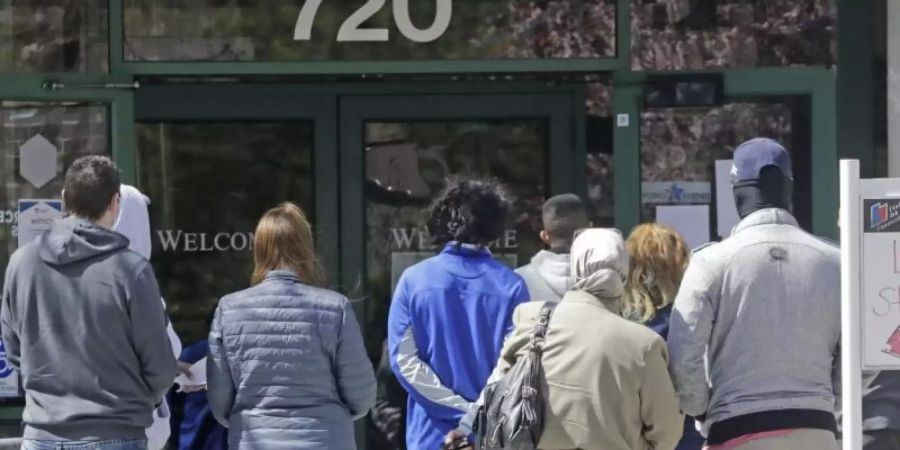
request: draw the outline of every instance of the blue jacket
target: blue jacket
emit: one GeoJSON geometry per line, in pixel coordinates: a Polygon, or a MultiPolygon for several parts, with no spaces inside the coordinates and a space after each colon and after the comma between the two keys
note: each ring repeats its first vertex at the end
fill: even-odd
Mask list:
{"type": "Polygon", "coordinates": [[[451,243],[440,254],[408,268],[399,280],[390,309],[388,328],[391,366],[399,381],[409,393],[407,423],[407,446],[411,449],[433,450],[439,448],[446,434],[457,426],[459,420],[479,396],[499,357],[505,336],[512,330],[512,315],[517,305],[530,299],[522,277],[493,258],[488,250],[451,243]]]}
{"type": "MultiPolygon", "coordinates": [[[[177,439],[177,450],[227,450],[227,430],[218,423],[211,413],[207,399],[207,393],[202,391],[187,393],[177,392],[173,389],[169,404],[179,405],[173,408],[172,421],[173,434],[177,439]]],[[[209,347],[208,341],[204,339],[184,348],[178,361],[192,364],[196,363],[207,356],[209,347]]]]}
{"type": "Polygon", "coordinates": [[[217,308],[209,338],[208,377],[208,396],[211,409],[216,418],[229,428],[229,446],[232,450],[289,448],[299,450],[355,450],[353,419],[363,417],[375,403],[376,389],[373,367],[365,352],[360,329],[349,301],[338,293],[302,284],[295,274],[285,271],[271,271],[262,283],[243,291],[223,297],[217,308]]]}
{"type": "MultiPolygon", "coordinates": [[[[682,438],[679,442],[675,450],[699,450],[703,447],[705,440],[696,429],[694,418],[687,416],[685,422],[682,438]]],[[[658,334],[665,340],[668,338],[669,326],[673,305],[671,304],[657,310],[656,315],[646,325],[658,334]]]]}

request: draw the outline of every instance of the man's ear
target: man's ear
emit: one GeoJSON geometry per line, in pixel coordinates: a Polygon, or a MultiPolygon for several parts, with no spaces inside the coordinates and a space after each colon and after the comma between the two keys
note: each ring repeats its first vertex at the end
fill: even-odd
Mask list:
{"type": "Polygon", "coordinates": [[[545,230],[541,230],[539,234],[540,239],[547,245],[549,246],[550,244],[550,236],[545,230]]]}

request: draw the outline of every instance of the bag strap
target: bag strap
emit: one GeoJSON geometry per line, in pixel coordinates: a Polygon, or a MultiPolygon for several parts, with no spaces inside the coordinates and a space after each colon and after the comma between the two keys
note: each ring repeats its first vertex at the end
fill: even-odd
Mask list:
{"type": "Polygon", "coordinates": [[[531,342],[533,350],[542,351],[545,341],[545,337],[549,327],[549,321],[557,305],[555,302],[545,302],[540,311],[537,322],[534,327],[531,342]]]}

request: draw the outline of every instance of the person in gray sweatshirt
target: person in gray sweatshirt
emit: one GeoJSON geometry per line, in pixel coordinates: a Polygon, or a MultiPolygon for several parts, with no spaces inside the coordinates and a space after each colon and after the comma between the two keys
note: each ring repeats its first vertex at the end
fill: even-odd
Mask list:
{"type": "Polygon", "coordinates": [[[569,252],[577,230],[590,227],[590,222],[581,199],[576,194],[562,194],[550,198],[544,204],[542,210],[543,229],[540,233],[540,238],[547,246],[549,250],[541,250],[532,258],[530,263],[515,270],[526,282],[531,300],[559,302],[571,286],[569,252]]]}
{"type": "Polygon", "coordinates": [[[22,378],[26,402],[23,419],[25,425],[23,450],[86,448],[101,450],[146,450],[145,429],[151,425],[154,406],[160,404],[176,375],[176,361],[166,333],[167,322],[154,273],[147,259],[129,249],[129,240],[111,229],[118,215],[120,181],[117,166],[108,157],[88,156],[75,161],[65,176],[63,198],[68,217],[54,222],[49,233],[14,252],[7,267],[0,310],[0,327],[9,362],[22,378]]]}
{"type": "Polygon", "coordinates": [[[770,139],[757,138],[744,143],[735,150],[732,170],[733,192],[741,221],[727,240],[694,251],[674,303],[669,335],[670,368],[683,412],[702,421],[709,449],[750,450],[836,450],[835,391],[839,385],[840,297],[840,254],[837,246],[802,230],[790,212],[792,179],[791,158],[782,145],[770,139]]]}

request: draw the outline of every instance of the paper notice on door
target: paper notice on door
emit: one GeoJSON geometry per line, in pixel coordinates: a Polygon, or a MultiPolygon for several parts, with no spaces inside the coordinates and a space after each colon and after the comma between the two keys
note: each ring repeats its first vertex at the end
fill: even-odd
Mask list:
{"type": "Polygon", "coordinates": [[[730,172],[732,167],[732,160],[717,160],[715,164],[716,207],[717,215],[717,235],[722,239],[730,237],[731,233],[734,228],[740,221],[736,208],[732,191],[731,178],[730,172]]]}
{"type": "Polygon", "coordinates": [[[62,206],[62,201],[54,199],[39,199],[35,200],[27,199],[18,200],[18,247],[22,247],[36,240],[47,231],[50,230],[53,221],[63,217],[62,206]]]}
{"type": "Polygon", "coordinates": [[[681,234],[692,250],[710,241],[709,205],[665,205],[656,207],[656,222],[662,224],[667,225],[673,228],[681,234]]]}

